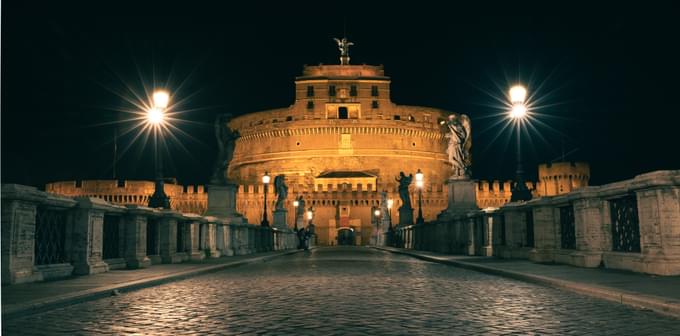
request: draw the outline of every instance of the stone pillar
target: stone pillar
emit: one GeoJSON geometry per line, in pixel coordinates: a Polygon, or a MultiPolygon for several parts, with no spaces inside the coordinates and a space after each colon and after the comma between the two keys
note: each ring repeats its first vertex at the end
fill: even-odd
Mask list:
{"type": "Polygon", "coordinates": [[[1,229],[2,233],[2,284],[13,284],[38,281],[42,280],[42,276],[35,267],[35,237],[37,204],[41,202],[46,198],[46,194],[33,187],[12,184],[2,185],[1,229]]]}
{"type": "Polygon", "coordinates": [[[538,200],[530,210],[533,211],[534,247],[529,252],[529,260],[536,262],[551,262],[555,261],[555,250],[560,247],[561,243],[556,241],[556,231],[559,227],[559,213],[555,216],[555,212],[560,210],[547,201],[538,200]]]}
{"type": "Polygon", "coordinates": [[[464,212],[478,209],[476,202],[476,185],[475,181],[468,179],[464,179],[448,178],[448,205],[445,211],[450,213],[453,212],[464,212]]]}
{"type": "Polygon", "coordinates": [[[666,275],[680,275],[680,170],[660,171],[636,176],[631,185],[635,189],[640,227],[641,251],[643,258],[640,271],[653,274],[666,275]]]}
{"type": "Polygon", "coordinates": [[[125,252],[124,257],[126,261],[127,267],[132,269],[148,267],[151,263],[150,259],[147,256],[146,245],[147,241],[146,237],[147,233],[147,216],[151,215],[153,211],[149,208],[136,206],[127,206],[128,209],[125,218],[125,252]]]}
{"type": "Polygon", "coordinates": [[[413,213],[414,209],[412,208],[406,208],[405,206],[401,206],[398,211],[399,211],[399,227],[401,227],[413,225],[413,213]]]}
{"type": "Polygon", "coordinates": [[[105,272],[109,270],[108,265],[102,260],[103,250],[103,224],[105,211],[113,209],[106,201],[96,198],[77,197],[78,206],[73,211],[73,228],[67,239],[71,241],[70,248],[67,253],[74,268],[73,273],[77,275],[87,275],[105,272]]]}
{"type": "Polygon", "coordinates": [[[236,193],[239,186],[230,182],[225,185],[208,185],[208,207],[205,214],[207,216],[212,216],[222,218],[233,218],[238,217],[242,218],[243,216],[236,211],[236,193]]]}
{"type": "MultiPolygon", "coordinates": [[[[568,263],[576,266],[585,267],[598,267],[602,261],[602,253],[610,249],[611,243],[611,226],[607,224],[609,220],[609,214],[604,214],[604,201],[598,197],[595,193],[584,191],[576,191],[577,195],[584,198],[578,198],[573,200],[576,246],[576,250],[570,253],[568,263]]],[[[559,227],[559,221],[556,221],[556,227],[559,227]]],[[[561,246],[561,241],[555,243],[561,246]]]]}
{"type": "Polygon", "coordinates": [[[220,250],[220,256],[233,256],[234,254],[233,243],[232,238],[233,234],[231,228],[231,226],[223,222],[218,222],[216,227],[217,237],[217,249],[220,250]]]}
{"type": "Polygon", "coordinates": [[[475,224],[476,217],[470,214],[464,221],[466,226],[467,236],[467,241],[465,254],[470,256],[475,255],[476,245],[476,238],[475,234],[476,232],[475,228],[475,224]]]}
{"type": "Polygon", "coordinates": [[[169,210],[163,210],[163,216],[159,221],[160,247],[161,263],[178,263],[182,261],[182,257],[177,254],[178,221],[182,218],[181,214],[177,212],[169,210]]]}
{"type": "Polygon", "coordinates": [[[217,224],[214,218],[210,218],[208,222],[202,225],[205,225],[204,236],[204,247],[206,252],[210,257],[215,258],[220,257],[220,252],[217,248],[217,224]]]}
{"type": "Polygon", "coordinates": [[[493,212],[487,212],[483,217],[483,226],[484,240],[482,248],[482,256],[493,256],[493,247],[494,241],[493,237],[494,227],[494,217],[493,212]]]}
{"type": "Polygon", "coordinates": [[[195,218],[199,216],[190,216],[184,215],[188,217],[186,222],[187,226],[186,244],[186,252],[189,260],[201,260],[205,258],[205,254],[199,249],[200,239],[199,232],[200,234],[200,229],[201,221],[197,218],[195,218]]]}
{"type": "Polygon", "coordinates": [[[285,209],[277,209],[273,211],[273,228],[276,228],[280,230],[284,230],[288,229],[287,220],[288,215],[288,211],[285,209]]]}
{"type": "Polygon", "coordinates": [[[507,258],[528,258],[528,251],[526,237],[526,218],[525,207],[509,206],[507,204],[504,208],[506,232],[506,248],[503,253],[502,257],[507,258]]]}

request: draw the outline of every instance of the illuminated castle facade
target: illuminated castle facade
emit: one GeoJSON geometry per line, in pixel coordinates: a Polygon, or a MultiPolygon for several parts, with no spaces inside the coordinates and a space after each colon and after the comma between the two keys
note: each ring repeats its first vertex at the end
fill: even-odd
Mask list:
{"type": "MultiPolygon", "coordinates": [[[[413,174],[419,169],[425,174],[425,185],[422,192],[422,211],[426,221],[433,220],[447,205],[447,189],[443,182],[451,175],[451,166],[447,159],[444,121],[451,112],[436,108],[397,105],[390,100],[390,78],[386,76],[382,66],[350,65],[348,57],[341,65],[304,66],[302,75],[295,79],[295,102],[289,107],[251,113],[230,119],[227,126],[240,133],[227,176],[238,184],[237,210],[247,218],[249,223],[258,224],[262,219],[264,194],[261,179],[266,172],[273,176],[284,174],[289,188],[286,204],[289,226],[306,225],[307,221],[295,223],[293,200],[300,196],[304,198],[306,207],[313,207],[317,238],[320,245],[336,245],[339,241],[363,245],[369,244],[377,220],[374,210],[380,206],[380,192],[385,191],[394,204],[391,213],[393,224],[399,223],[398,209],[401,205],[396,178],[400,173],[413,174]]],[[[101,197],[118,204],[144,204],[153,191],[153,183],[144,181],[83,181],[81,187],[71,181],[47,184],[47,191],[72,196],[84,195],[101,197]]],[[[553,173],[548,177],[539,177],[538,184],[527,183],[534,196],[557,194],[587,185],[589,172],[587,165],[579,164],[557,169],[555,165],[538,170],[553,173]]],[[[165,188],[173,208],[186,212],[203,213],[207,206],[205,189],[166,184],[165,188]]],[[[510,183],[480,181],[477,186],[477,203],[480,208],[501,206],[510,200],[510,183]]],[[[416,215],[418,210],[418,193],[412,185],[411,199],[416,215]]],[[[273,185],[269,185],[268,210],[274,209],[273,185]]]]}

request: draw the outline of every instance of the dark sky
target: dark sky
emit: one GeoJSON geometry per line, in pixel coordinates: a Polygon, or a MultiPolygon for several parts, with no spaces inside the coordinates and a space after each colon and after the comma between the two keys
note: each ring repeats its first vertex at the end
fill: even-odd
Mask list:
{"type": "MultiPolygon", "coordinates": [[[[107,178],[112,176],[114,126],[106,123],[129,118],[132,106],[114,92],[124,92],[128,86],[141,94],[143,85],[168,84],[182,112],[176,141],[168,142],[165,176],[175,176],[182,184],[205,183],[209,176],[216,149],[212,125],[216,113],[230,112],[237,114],[291,105],[294,97],[293,77],[300,74],[303,64],[338,64],[338,53],[332,38],[345,35],[356,44],[351,50],[352,63],[383,64],[392,81],[392,100],[398,104],[430,106],[470,115],[473,122],[473,175],[480,179],[510,179],[515,171],[514,135],[502,130],[498,98],[504,99],[508,86],[522,80],[537,100],[536,127],[523,136],[523,154],[531,179],[535,179],[537,164],[558,159],[563,151],[572,153],[566,159],[591,162],[591,184],[604,184],[658,169],[680,169],[679,65],[678,38],[680,21],[674,8],[608,7],[493,8],[492,3],[480,8],[448,7],[441,5],[355,5],[338,1],[300,3],[296,5],[257,3],[217,6],[191,2],[154,4],[68,5],[13,1],[2,6],[2,183],[18,183],[38,186],[57,180],[107,178]]],[[[118,141],[120,160],[117,165],[119,178],[146,179],[153,178],[152,146],[122,135],[118,141]]],[[[129,122],[118,125],[120,131],[133,124],[129,122]]]]}

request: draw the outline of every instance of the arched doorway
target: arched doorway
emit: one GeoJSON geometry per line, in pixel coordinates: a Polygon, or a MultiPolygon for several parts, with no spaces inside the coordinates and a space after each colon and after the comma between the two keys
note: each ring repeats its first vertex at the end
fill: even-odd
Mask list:
{"type": "Polygon", "coordinates": [[[355,245],[355,234],[354,229],[350,228],[342,228],[338,230],[337,238],[338,240],[338,245],[355,245]]]}

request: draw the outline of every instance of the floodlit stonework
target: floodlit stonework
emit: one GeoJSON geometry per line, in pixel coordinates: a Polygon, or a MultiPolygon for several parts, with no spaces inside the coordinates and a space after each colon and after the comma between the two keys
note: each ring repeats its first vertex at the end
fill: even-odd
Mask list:
{"type": "MultiPolygon", "coordinates": [[[[453,173],[447,157],[445,135],[448,130],[442,123],[452,112],[429,107],[397,105],[390,100],[390,78],[386,76],[382,66],[360,65],[320,65],[303,67],[303,74],[295,79],[296,101],[289,107],[251,113],[231,119],[226,126],[239,132],[241,136],[237,141],[227,176],[237,184],[236,208],[251,224],[262,221],[264,196],[261,178],[267,171],[272,177],[284,173],[289,190],[286,205],[289,227],[308,225],[308,219],[295,219],[294,199],[304,196],[306,207],[313,207],[318,244],[333,245],[338,243],[338,232],[348,229],[355,244],[368,245],[376,224],[385,218],[375,218],[374,209],[379,208],[379,192],[386,191],[388,199],[393,199],[392,223],[399,223],[400,200],[396,178],[401,171],[412,175],[419,169],[426,175],[422,198],[422,211],[426,221],[435,220],[440,212],[447,208],[448,190],[445,180],[453,173]]],[[[63,195],[98,197],[114,204],[146,205],[155,188],[152,181],[127,181],[96,180],[83,182],[67,181],[51,183],[46,186],[46,191],[63,195]]],[[[565,193],[588,184],[589,170],[587,164],[556,163],[539,167],[538,183],[526,182],[535,197],[565,193]]],[[[183,186],[166,182],[165,191],[170,198],[171,208],[186,213],[204,214],[208,207],[206,187],[202,186],[183,186]]],[[[476,181],[476,201],[479,208],[499,207],[510,201],[512,181],[476,181]]],[[[416,214],[418,209],[417,189],[411,185],[411,201],[416,214]]],[[[268,209],[273,211],[275,198],[270,184],[268,209]]]]}

